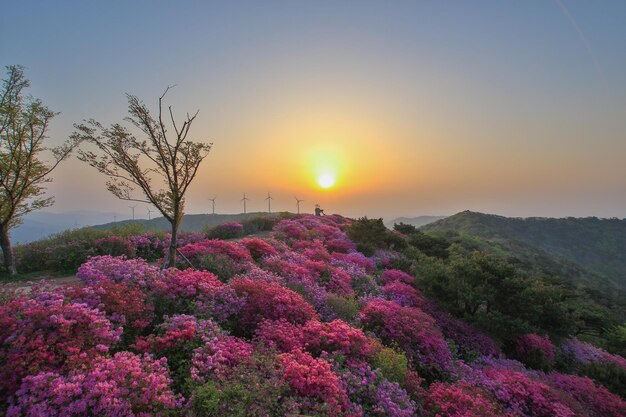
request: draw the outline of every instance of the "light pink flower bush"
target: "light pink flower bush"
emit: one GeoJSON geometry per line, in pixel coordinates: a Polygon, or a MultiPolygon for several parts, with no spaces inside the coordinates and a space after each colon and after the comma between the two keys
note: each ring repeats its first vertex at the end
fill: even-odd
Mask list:
{"type": "Polygon", "coordinates": [[[469,379],[470,383],[483,388],[490,392],[504,408],[508,412],[516,416],[533,417],[572,417],[576,414],[561,399],[561,394],[553,388],[537,380],[522,372],[500,367],[488,367],[478,371],[469,379]]]}
{"type": "Polygon", "coordinates": [[[329,363],[323,359],[319,358],[314,358],[308,353],[297,351],[290,353],[286,353],[279,355],[280,360],[283,368],[283,376],[293,391],[298,394],[307,397],[317,398],[324,402],[328,407],[328,411],[329,415],[340,415],[348,409],[349,401],[346,392],[341,381],[333,372],[329,363]]]}
{"type": "Polygon", "coordinates": [[[576,338],[571,338],[564,342],[560,347],[561,354],[568,360],[575,364],[587,365],[597,363],[612,364],[625,370],[626,370],[626,359],[618,355],[614,355],[604,350],[589,343],[581,341],[576,338]]]}
{"type": "Polygon", "coordinates": [[[391,300],[402,306],[409,307],[423,307],[426,303],[426,301],[419,291],[407,284],[401,281],[393,281],[381,287],[382,292],[391,300]]]}
{"type": "Polygon", "coordinates": [[[415,283],[415,278],[412,276],[402,271],[398,270],[390,269],[386,269],[388,270],[384,270],[380,277],[381,284],[384,285],[394,282],[399,281],[404,283],[410,285],[415,283]]]}
{"type": "Polygon", "coordinates": [[[394,344],[405,350],[407,354],[417,365],[430,372],[439,372],[448,373],[452,371],[453,360],[449,348],[440,331],[436,328],[433,318],[417,308],[403,307],[391,301],[379,299],[371,299],[362,309],[360,313],[360,319],[366,329],[374,331],[384,342],[394,344]]]}
{"type": "Polygon", "coordinates": [[[149,355],[140,356],[127,352],[120,352],[109,358],[102,358],[86,369],[73,371],[66,376],[53,372],[46,372],[26,377],[17,393],[17,398],[9,408],[7,417],[57,417],[74,416],[133,417],[166,416],[182,407],[182,398],[173,393],[165,359],[155,360],[149,355]]]}
{"type": "Polygon", "coordinates": [[[473,386],[466,381],[460,381],[454,384],[437,382],[430,385],[427,394],[425,405],[426,409],[429,410],[429,416],[444,417],[467,417],[472,416],[489,417],[514,416],[510,413],[504,413],[502,409],[494,402],[489,394],[481,389],[473,386]]]}
{"type": "Polygon", "coordinates": [[[274,247],[265,241],[261,239],[257,238],[244,238],[238,242],[247,248],[251,255],[254,260],[258,261],[262,258],[271,256],[277,254],[278,252],[274,247]]]}
{"type": "Polygon", "coordinates": [[[220,335],[205,341],[204,345],[194,350],[192,355],[190,372],[192,380],[197,383],[202,384],[209,380],[222,378],[230,372],[240,363],[248,358],[252,353],[252,346],[248,343],[235,337],[230,336],[220,335]]]}
{"type": "Polygon", "coordinates": [[[189,244],[184,246],[179,249],[182,254],[193,262],[197,258],[206,255],[224,255],[238,263],[245,263],[252,262],[252,257],[245,247],[235,242],[229,242],[217,239],[211,239],[189,244]]]}
{"type": "Polygon", "coordinates": [[[298,294],[288,289],[277,284],[247,279],[236,278],[231,281],[231,285],[235,290],[237,295],[245,299],[245,304],[242,309],[240,325],[249,331],[253,330],[257,324],[266,319],[273,320],[279,320],[283,319],[289,322],[297,324],[304,324],[309,320],[318,318],[318,315],[310,304],[309,304],[298,294]]]}
{"type": "Polygon", "coordinates": [[[617,395],[610,392],[604,387],[596,383],[590,378],[572,375],[568,375],[555,372],[548,375],[547,379],[551,385],[568,393],[585,407],[591,416],[604,417],[621,417],[626,415],[626,402],[617,395]]]}
{"type": "Polygon", "coordinates": [[[110,348],[118,342],[122,331],[122,327],[115,327],[107,318],[103,311],[90,307],[83,303],[75,303],[68,299],[59,291],[55,291],[45,288],[34,288],[29,298],[18,297],[0,306],[0,387],[0,398],[5,399],[16,390],[24,376],[38,372],[64,370],[89,363],[95,357],[108,353],[110,348]]]}
{"type": "Polygon", "coordinates": [[[281,320],[279,321],[265,321],[260,324],[256,332],[256,339],[282,352],[288,352],[296,350],[306,351],[316,357],[320,356],[324,353],[333,354],[338,353],[350,358],[363,360],[370,359],[378,349],[377,341],[365,335],[361,329],[355,328],[340,320],[335,320],[329,323],[324,323],[313,319],[302,325],[297,325],[281,320]]]}
{"type": "Polygon", "coordinates": [[[287,239],[300,240],[308,238],[309,233],[306,227],[302,224],[294,220],[283,220],[276,224],[276,225],[273,229],[277,236],[287,239]]]}
{"type": "Polygon", "coordinates": [[[75,302],[87,304],[90,308],[97,308],[106,312],[108,318],[114,323],[118,323],[124,325],[125,329],[142,330],[146,328],[152,321],[154,314],[154,308],[148,295],[142,288],[135,286],[106,282],[93,286],[86,286],[82,287],[78,286],[68,288],[66,291],[67,296],[75,302]]]}
{"type": "Polygon", "coordinates": [[[97,285],[106,282],[129,285],[136,285],[142,287],[149,287],[160,278],[160,271],[158,267],[147,264],[147,262],[141,259],[128,259],[124,256],[115,257],[109,256],[97,256],[91,258],[79,268],[76,276],[82,280],[86,285],[97,285]]]}
{"type": "Polygon", "coordinates": [[[517,358],[529,366],[538,369],[544,369],[549,368],[553,364],[555,357],[555,350],[554,346],[547,335],[543,337],[533,333],[529,333],[519,337],[516,342],[515,351],[517,358]]]}

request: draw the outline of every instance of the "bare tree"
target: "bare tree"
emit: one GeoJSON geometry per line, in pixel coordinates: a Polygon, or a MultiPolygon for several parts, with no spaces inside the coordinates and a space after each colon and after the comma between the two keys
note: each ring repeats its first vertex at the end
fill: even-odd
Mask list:
{"type": "Polygon", "coordinates": [[[44,185],[52,180],[49,175],[63,160],[67,159],[78,143],[75,138],[58,147],[50,148],[45,147],[50,120],[58,114],[47,108],[39,99],[24,96],[22,91],[30,85],[21,66],[7,66],[7,78],[3,82],[0,100],[0,245],[2,249],[4,267],[11,276],[17,273],[13,257],[10,235],[10,230],[22,222],[22,217],[26,214],[53,204],[53,197],[42,197],[45,191],[44,185]],[[40,159],[42,153],[47,151],[52,155],[52,160],[48,163],[40,159]]]}
{"type": "Polygon", "coordinates": [[[173,115],[172,108],[168,106],[169,122],[174,133],[168,135],[163,108],[163,99],[170,89],[169,86],[158,100],[158,115],[155,120],[146,105],[135,96],[127,94],[130,116],[125,119],[145,135],[146,139],[139,139],[125,127],[117,123],[105,128],[93,119],[87,122],[74,125],[76,131],[71,135],[71,139],[85,141],[95,145],[100,152],[80,151],[78,158],[109,177],[107,188],[114,195],[122,200],[143,202],[153,205],[171,224],[171,242],[163,267],[174,266],[176,261],[177,232],[184,214],[184,198],[189,186],[195,177],[200,165],[211,149],[213,143],[193,142],[187,139],[190,128],[198,113],[192,116],[188,114],[182,125],[177,125],[173,115]],[[142,195],[136,197],[133,192],[138,189],[142,195]]]}

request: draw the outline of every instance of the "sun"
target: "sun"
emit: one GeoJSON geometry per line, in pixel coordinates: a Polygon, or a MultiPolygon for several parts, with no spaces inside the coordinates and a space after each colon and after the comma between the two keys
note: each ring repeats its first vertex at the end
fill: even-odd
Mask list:
{"type": "Polygon", "coordinates": [[[318,183],[320,187],[324,188],[328,188],[332,187],[335,183],[336,181],[333,175],[329,174],[324,174],[320,176],[319,176],[317,180],[318,183]]]}

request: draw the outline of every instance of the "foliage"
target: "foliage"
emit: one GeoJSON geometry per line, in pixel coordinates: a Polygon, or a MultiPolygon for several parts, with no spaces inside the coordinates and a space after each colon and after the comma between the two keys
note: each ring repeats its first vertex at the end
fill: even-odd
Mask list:
{"type": "Polygon", "coordinates": [[[255,261],[259,261],[263,258],[278,254],[277,253],[276,249],[264,240],[257,238],[246,238],[239,241],[250,253],[250,254],[255,261]]]}
{"type": "Polygon", "coordinates": [[[319,398],[324,404],[324,408],[314,411],[323,412],[323,415],[336,416],[342,415],[347,409],[349,401],[347,394],[341,383],[341,381],[332,371],[330,363],[323,359],[319,358],[314,358],[307,353],[299,351],[294,351],[291,353],[286,353],[279,355],[280,361],[283,368],[283,376],[293,392],[306,397],[319,398]]]}
{"type": "MultiPolygon", "coordinates": [[[[347,240],[343,229],[354,223],[338,216],[292,216],[274,236],[225,242],[195,234],[180,237],[194,261],[213,256],[214,268],[232,268],[232,279],[204,270],[171,268],[162,270],[138,258],[93,256],[79,268],[80,286],[56,289],[34,287],[30,292],[0,294],[0,355],[3,401],[0,410],[11,415],[82,415],[297,416],[508,416],[611,417],[624,414],[623,392],[626,360],[589,343],[570,338],[555,349],[543,327],[550,327],[542,317],[549,299],[538,295],[551,293],[553,303],[564,301],[546,277],[531,279],[506,260],[454,243],[448,249],[448,258],[430,256],[410,245],[400,252],[382,248],[371,259],[358,252],[329,252],[330,246],[347,240]],[[477,325],[465,322],[445,309],[463,302],[482,303],[474,315],[464,315],[477,325]],[[522,362],[505,358],[498,343],[476,326],[497,331],[506,352],[536,368],[560,370],[552,373],[527,369],[522,362]],[[514,285],[509,303],[531,302],[506,307],[496,299],[478,300],[492,287],[503,297],[508,296],[506,285],[514,285]],[[438,293],[445,301],[428,299],[434,288],[447,290],[438,293]],[[305,230],[298,239],[284,233],[305,230]],[[475,294],[460,293],[460,288],[469,288],[475,294]]],[[[167,238],[145,234],[122,237],[136,247],[162,247],[167,238]]],[[[568,309],[568,319],[581,316],[568,309]]],[[[463,309],[451,311],[463,316],[463,309]]],[[[71,238],[61,244],[72,245],[71,238]]]]}
{"type": "Polygon", "coordinates": [[[0,370],[0,398],[4,399],[13,394],[25,376],[43,371],[50,371],[72,367],[87,363],[93,358],[106,353],[119,341],[122,329],[113,325],[102,311],[68,299],[62,293],[44,286],[34,288],[30,297],[16,296],[0,307],[0,361],[3,365],[0,370]]]}
{"type": "Polygon", "coordinates": [[[309,304],[298,294],[277,284],[240,278],[232,279],[231,285],[239,296],[246,300],[241,312],[241,325],[243,330],[252,331],[260,321],[265,319],[274,320],[279,320],[283,319],[291,323],[298,324],[303,324],[309,320],[318,316],[313,307],[309,304]]]}
{"type": "Polygon", "coordinates": [[[385,417],[389,416],[398,417],[408,417],[415,416],[418,408],[415,402],[411,400],[407,392],[398,384],[385,379],[379,372],[373,370],[367,365],[354,366],[349,370],[342,372],[342,380],[347,386],[346,390],[351,401],[359,407],[359,411],[366,416],[370,416],[385,417]]]}
{"type": "Polygon", "coordinates": [[[494,402],[490,397],[489,393],[479,388],[474,387],[466,381],[460,381],[459,383],[453,384],[438,382],[430,385],[426,398],[426,406],[430,411],[430,415],[440,417],[462,417],[469,416],[492,417],[497,417],[505,415],[494,402]]]}
{"type": "Polygon", "coordinates": [[[530,333],[521,336],[517,339],[515,347],[515,354],[518,359],[527,365],[535,369],[547,370],[553,365],[555,357],[555,348],[548,336],[542,337],[534,333],[530,333]]]}
{"type": "Polygon", "coordinates": [[[418,308],[408,307],[403,307],[393,302],[380,299],[373,299],[366,304],[361,311],[360,319],[366,329],[374,331],[385,343],[396,344],[405,351],[411,360],[415,362],[415,365],[434,376],[440,376],[449,373],[452,369],[452,356],[442,335],[435,325],[434,319],[418,308]]]}
{"type": "Polygon", "coordinates": [[[211,239],[232,239],[242,237],[244,232],[244,228],[242,224],[235,222],[227,222],[215,226],[211,228],[206,231],[207,236],[211,239]]]}
{"type": "Polygon", "coordinates": [[[230,373],[220,380],[211,381],[197,387],[191,396],[190,405],[191,416],[207,416],[268,417],[266,416],[281,417],[289,415],[296,415],[300,408],[297,400],[290,396],[290,388],[284,379],[277,359],[274,355],[261,351],[255,351],[252,355],[231,369],[230,373]]]}
{"type": "Polygon", "coordinates": [[[67,159],[80,140],[75,138],[58,147],[47,148],[47,135],[50,122],[57,114],[45,106],[41,100],[24,95],[24,90],[31,85],[24,75],[23,66],[7,66],[7,79],[2,80],[2,89],[0,93],[0,247],[3,253],[3,266],[9,274],[14,275],[18,272],[13,261],[13,254],[9,230],[22,222],[22,217],[28,213],[53,205],[54,197],[42,197],[45,191],[45,184],[51,181],[50,174],[61,162],[67,159]],[[52,157],[52,162],[48,163],[42,160],[42,154],[48,150],[52,157]]]}
{"type": "Polygon", "coordinates": [[[357,220],[347,227],[347,233],[351,240],[355,242],[357,250],[368,256],[373,255],[376,249],[403,249],[406,245],[406,241],[402,237],[391,232],[384,225],[382,219],[369,219],[365,217],[357,220]]]}
{"type": "Polygon", "coordinates": [[[406,355],[402,352],[386,347],[384,347],[377,351],[371,361],[372,368],[380,370],[381,373],[387,380],[401,384],[405,382],[409,370],[406,355]]]}
{"type": "Polygon", "coordinates": [[[326,301],[329,308],[334,314],[338,318],[347,322],[351,322],[356,318],[359,312],[359,306],[356,298],[352,297],[344,297],[330,293],[329,293],[326,301]]]}
{"type": "Polygon", "coordinates": [[[587,408],[587,412],[592,416],[613,417],[618,417],[623,416],[626,412],[626,402],[616,394],[612,394],[604,387],[597,384],[589,378],[572,375],[568,375],[554,372],[547,376],[550,384],[568,393],[587,408]]]}
{"type": "Polygon", "coordinates": [[[384,285],[389,284],[395,282],[400,282],[411,285],[415,283],[415,278],[412,276],[402,271],[390,269],[385,269],[382,273],[380,277],[381,284],[384,285]]]}
{"type": "Polygon", "coordinates": [[[498,367],[488,367],[477,372],[471,380],[472,384],[480,387],[491,393],[504,408],[515,416],[540,417],[572,417],[576,414],[561,399],[561,394],[553,388],[539,381],[534,380],[524,373],[519,371],[498,367]]]}
{"type": "Polygon", "coordinates": [[[163,116],[162,101],[170,86],[159,99],[158,118],[153,117],[147,106],[135,96],[127,95],[129,107],[129,116],[126,120],[146,136],[147,140],[139,139],[125,127],[119,124],[113,124],[110,128],[106,128],[93,119],[86,123],[73,125],[76,129],[71,138],[93,144],[98,149],[99,155],[91,151],[79,151],[79,158],[108,177],[107,188],[113,195],[123,200],[144,202],[153,205],[171,225],[172,238],[167,256],[166,266],[174,266],[176,262],[177,234],[184,212],[184,200],[187,189],[196,176],[199,166],[211,150],[212,144],[191,141],[187,139],[192,124],[198,113],[191,116],[187,114],[186,120],[178,127],[170,106],[169,111],[173,134],[168,135],[163,116]],[[132,194],[137,187],[143,196],[137,198],[132,194]]]}
{"type": "Polygon", "coordinates": [[[45,372],[26,377],[18,393],[19,397],[15,403],[10,406],[7,415],[12,417],[25,416],[32,417],[55,416],[87,416],[97,415],[105,417],[130,416],[165,416],[181,408],[183,399],[173,393],[170,387],[171,381],[169,377],[165,359],[155,360],[149,355],[140,356],[127,352],[120,352],[109,358],[96,361],[90,369],[73,371],[66,376],[53,372],[45,372]]]}
{"type": "Polygon", "coordinates": [[[115,257],[109,256],[97,256],[91,258],[79,268],[76,276],[80,279],[87,285],[95,285],[107,282],[122,284],[136,285],[144,288],[148,288],[154,285],[154,283],[160,279],[160,271],[158,267],[149,264],[141,259],[128,259],[124,256],[115,257]]]}

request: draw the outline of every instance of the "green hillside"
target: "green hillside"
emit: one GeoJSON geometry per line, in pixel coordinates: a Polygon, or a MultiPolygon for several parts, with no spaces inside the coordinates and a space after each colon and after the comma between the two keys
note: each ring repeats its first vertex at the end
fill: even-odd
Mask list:
{"type": "Polygon", "coordinates": [[[626,220],[615,219],[601,219],[594,217],[580,218],[511,218],[467,211],[455,215],[421,227],[422,232],[441,233],[453,231],[462,235],[476,236],[493,244],[502,250],[520,259],[532,262],[551,272],[570,279],[574,283],[584,284],[590,288],[617,289],[626,289],[626,220]]]}
{"type": "MultiPolygon", "coordinates": [[[[265,212],[251,212],[253,213],[225,214],[188,214],[184,215],[180,230],[189,232],[200,231],[205,227],[209,227],[228,222],[239,222],[263,216],[277,216],[278,213],[269,214],[265,212]]],[[[149,220],[144,219],[136,220],[126,220],[117,222],[113,222],[94,226],[92,227],[99,230],[111,230],[117,227],[133,224],[139,224],[143,225],[145,230],[170,231],[170,224],[165,218],[160,217],[149,220]]]]}

